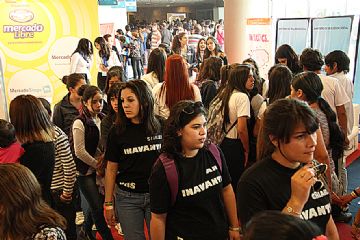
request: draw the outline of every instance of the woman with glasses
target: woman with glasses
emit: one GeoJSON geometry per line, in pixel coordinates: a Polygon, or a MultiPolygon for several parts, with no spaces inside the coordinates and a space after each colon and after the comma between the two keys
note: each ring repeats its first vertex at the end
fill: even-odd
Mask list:
{"type": "MultiPolygon", "coordinates": [[[[169,239],[240,239],[238,222],[236,214],[235,198],[230,177],[223,154],[214,144],[205,144],[207,135],[206,122],[206,111],[201,102],[181,101],[174,105],[166,122],[163,135],[164,139],[160,157],[154,166],[149,181],[150,185],[151,221],[151,238],[160,240],[169,239]],[[176,178],[170,182],[162,161],[164,157],[173,160],[172,169],[178,173],[176,178]]],[[[168,170],[170,165],[166,164],[168,170]]]]}
{"type": "Polygon", "coordinates": [[[76,166],[79,173],[77,180],[81,192],[89,204],[91,216],[86,215],[83,225],[82,234],[86,234],[91,240],[92,236],[92,218],[94,222],[97,230],[103,239],[112,240],[113,238],[105,220],[103,213],[103,200],[96,184],[96,171],[98,163],[98,160],[102,153],[100,139],[100,126],[103,115],[101,112],[103,105],[103,96],[101,91],[97,86],[84,85],[79,89],[78,93],[82,98],[82,110],[79,117],[76,118],[73,124],[71,134],[72,144],[71,146],[74,154],[76,166]]]}
{"type": "Polygon", "coordinates": [[[319,186],[315,173],[319,167],[317,161],[313,161],[314,157],[315,148],[317,144],[317,132],[319,125],[316,114],[305,102],[292,99],[280,99],[269,105],[263,117],[263,121],[258,140],[257,148],[259,161],[246,171],[241,178],[237,187],[237,203],[238,215],[243,228],[256,213],[266,210],[276,210],[299,217],[303,219],[312,221],[318,225],[323,233],[330,239],[339,239],[336,227],[331,216],[331,208],[329,194],[323,183],[319,186]]]}
{"type": "Polygon", "coordinates": [[[145,240],[144,229],[144,220],[146,221],[147,229],[150,230],[150,201],[148,180],[152,166],[158,157],[161,146],[162,139],[161,126],[159,119],[155,117],[153,109],[154,101],[150,90],[145,82],[141,80],[132,80],[121,86],[118,99],[118,109],[116,122],[109,134],[105,156],[105,160],[108,160],[105,181],[105,206],[107,222],[111,225],[115,224],[113,197],[115,184],[117,185],[115,194],[116,208],[121,226],[126,239],[137,240],[145,240]]]}
{"type": "MultiPolygon", "coordinates": [[[[305,101],[306,101],[315,112],[319,120],[323,141],[324,141],[329,158],[331,177],[332,191],[331,196],[333,205],[332,206],[334,219],[336,220],[340,215],[346,219],[347,214],[342,212],[341,207],[343,203],[339,197],[343,195],[346,191],[339,182],[338,169],[342,164],[341,163],[344,151],[345,141],[344,135],[337,122],[336,113],[331,108],[329,104],[322,98],[321,94],[323,90],[323,85],[319,76],[313,72],[304,72],[296,75],[293,79],[291,85],[291,97],[305,101]]],[[[348,217],[349,221],[352,218],[348,217]]]]}

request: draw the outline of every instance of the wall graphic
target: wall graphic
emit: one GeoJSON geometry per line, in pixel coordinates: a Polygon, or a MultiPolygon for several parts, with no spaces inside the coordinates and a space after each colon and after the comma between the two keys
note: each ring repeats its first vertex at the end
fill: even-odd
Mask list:
{"type": "MultiPolygon", "coordinates": [[[[69,75],[70,63],[70,58],[77,45],[79,39],[84,37],[93,41],[99,34],[98,11],[98,2],[95,0],[53,0],[49,1],[27,0],[8,0],[0,2],[1,35],[0,50],[0,56],[4,72],[4,83],[6,91],[6,95],[9,101],[18,95],[23,94],[30,94],[48,99],[50,102],[55,103],[61,99],[66,93],[65,85],[59,80],[65,75],[69,75]]],[[[96,70],[93,65],[92,72],[92,81],[96,82],[96,70]]]]}
{"type": "Polygon", "coordinates": [[[274,60],[273,61],[272,47],[271,38],[272,40],[271,31],[271,18],[251,18],[247,20],[246,32],[248,39],[248,56],[254,59],[258,64],[261,77],[268,79],[267,78],[267,73],[269,69],[273,64],[274,60]]]}

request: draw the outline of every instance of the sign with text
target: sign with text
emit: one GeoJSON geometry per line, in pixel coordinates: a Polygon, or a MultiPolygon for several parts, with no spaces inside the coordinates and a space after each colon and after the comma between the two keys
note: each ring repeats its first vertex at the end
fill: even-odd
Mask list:
{"type": "Polygon", "coordinates": [[[291,46],[299,56],[303,49],[307,47],[306,45],[308,36],[309,24],[310,19],[306,18],[307,19],[280,19],[277,21],[276,38],[276,49],[283,44],[287,44],[291,46]]]}
{"type": "MultiPolygon", "coordinates": [[[[45,98],[51,102],[58,102],[67,92],[65,85],[59,79],[70,73],[70,59],[72,54],[76,48],[80,38],[87,38],[91,41],[99,36],[98,9],[98,2],[95,0],[58,0],[46,1],[30,0],[24,1],[16,0],[0,2],[0,19],[1,27],[0,56],[4,73],[4,83],[6,91],[6,97],[10,100],[21,94],[29,94],[45,98]]],[[[92,67],[92,79],[95,81],[96,69],[92,67]]]]}
{"type": "Polygon", "coordinates": [[[352,26],[353,16],[345,16],[341,17],[316,18],[312,19],[312,47],[319,50],[324,56],[330,52],[334,50],[341,50],[348,54],[352,26]]]}
{"type": "Polygon", "coordinates": [[[254,59],[257,63],[259,67],[260,75],[265,78],[267,78],[267,73],[270,67],[272,66],[273,62],[271,36],[271,18],[252,18],[248,19],[247,18],[246,34],[248,38],[248,56],[254,59]]]}

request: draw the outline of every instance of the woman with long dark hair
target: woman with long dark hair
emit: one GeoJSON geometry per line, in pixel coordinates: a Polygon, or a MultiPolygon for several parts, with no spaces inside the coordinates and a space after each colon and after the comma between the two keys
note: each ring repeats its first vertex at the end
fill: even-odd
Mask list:
{"type": "Polygon", "coordinates": [[[264,115],[257,146],[259,161],[246,171],[242,176],[237,187],[237,209],[241,224],[244,228],[256,213],[266,210],[276,210],[311,221],[318,225],[322,233],[332,240],[339,239],[336,227],[331,216],[331,208],[329,194],[323,181],[322,171],[325,171],[324,167],[314,160],[314,154],[317,143],[319,124],[316,114],[305,102],[292,99],[280,99],[269,105],[264,115]]]}
{"type": "Polygon", "coordinates": [[[189,77],[193,76],[192,75],[192,71],[195,65],[196,65],[195,50],[194,48],[188,45],[188,37],[186,33],[182,32],[174,36],[172,43],[172,52],[173,54],[177,54],[181,56],[186,60],[188,71],[189,77]]]}
{"type": "Polygon", "coordinates": [[[159,84],[154,87],[152,91],[155,101],[155,105],[154,110],[156,115],[166,118],[170,115],[170,108],[180,100],[190,100],[201,101],[201,95],[199,89],[196,85],[190,83],[189,80],[186,64],[183,59],[180,55],[175,54],[167,58],[165,66],[164,82],[159,84]]]}
{"type": "Polygon", "coordinates": [[[205,49],[204,58],[205,59],[206,59],[211,56],[220,57],[223,61],[224,65],[227,65],[228,63],[227,57],[226,56],[224,52],[222,51],[220,46],[217,41],[213,36],[209,36],[206,40],[206,42],[207,48],[205,49]]]}
{"type": "Polygon", "coordinates": [[[164,75],[165,69],[166,55],[165,51],[159,48],[157,48],[152,51],[151,52],[148,61],[147,70],[147,74],[146,74],[141,77],[141,80],[145,81],[149,88],[153,89],[156,84],[163,82],[164,75]]]}
{"type": "Polygon", "coordinates": [[[96,54],[96,61],[98,68],[97,84],[99,88],[103,91],[105,88],[106,79],[107,73],[112,66],[120,66],[121,64],[115,52],[108,45],[103,37],[99,37],[95,39],[94,44],[95,48],[98,50],[98,54],[96,54]]]}
{"type": "Polygon", "coordinates": [[[71,137],[73,139],[71,148],[72,148],[77,169],[79,173],[77,179],[81,192],[88,203],[89,204],[91,216],[85,216],[83,227],[84,234],[91,238],[92,236],[92,218],[94,222],[97,230],[103,239],[112,240],[113,238],[105,220],[103,213],[103,199],[99,192],[96,182],[96,172],[100,156],[101,156],[102,152],[100,140],[100,126],[103,115],[101,112],[103,104],[103,96],[101,91],[97,86],[84,85],[79,89],[78,93],[82,98],[82,102],[83,106],[80,114],[73,123],[71,137]]]}
{"type": "Polygon", "coordinates": [[[43,200],[41,187],[33,173],[26,167],[19,164],[0,164],[0,223],[0,239],[23,239],[36,240],[40,239],[49,240],[67,240],[63,230],[66,228],[66,220],[54,210],[43,200]]]}
{"type": "Polygon", "coordinates": [[[344,135],[337,122],[336,114],[331,108],[329,104],[322,98],[321,94],[323,90],[323,85],[319,76],[313,72],[305,72],[297,75],[293,78],[291,85],[291,97],[306,101],[315,112],[320,124],[321,131],[329,158],[330,162],[332,190],[331,196],[333,204],[334,216],[335,217],[341,213],[340,207],[342,203],[338,197],[346,193],[340,183],[339,185],[338,167],[342,165],[341,163],[345,147],[345,140],[344,135]]]}
{"type": "Polygon", "coordinates": [[[79,40],[77,48],[75,50],[71,56],[70,63],[70,74],[73,73],[78,73],[83,75],[87,83],[89,83],[91,79],[90,68],[91,68],[93,59],[92,60],[93,51],[93,47],[91,41],[85,38],[83,38],[79,40]]]}
{"type": "Polygon", "coordinates": [[[276,50],[275,57],[275,63],[277,64],[281,64],[286,66],[291,70],[294,75],[301,72],[302,70],[299,63],[299,57],[296,53],[292,47],[287,44],[283,44],[276,50]]]}
{"type": "Polygon", "coordinates": [[[51,189],[50,191],[55,161],[55,150],[54,146],[55,130],[49,118],[45,109],[39,99],[31,95],[20,95],[11,101],[10,106],[10,119],[15,128],[17,140],[21,143],[25,151],[24,153],[20,158],[20,163],[30,169],[34,174],[40,183],[44,200],[51,206],[52,204],[51,189]]]}
{"type": "Polygon", "coordinates": [[[162,153],[153,168],[149,181],[150,185],[151,223],[151,238],[159,240],[170,239],[214,239],[221,240],[225,239],[236,240],[240,239],[238,222],[236,214],[235,198],[226,162],[222,153],[214,144],[205,145],[207,135],[206,122],[206,110],[201,102],[188,101],[181,101],[174,105],[166,122],[163,137],[162,153]],[[172,168],[177,175],[172,174],[173,179],[166,176],[171,173],[169,163],[165,167],[161,158],[173,159],[172,168]]]}
{"type": "Polygon", "coordinates": [[[200,90],[202,101],[207,109],[209,108],[210,103],[216,95],[218,90],[220,86],[220,70],[222,66],[223,62],[220,58],[216,57],[209,57],[209,58],[205,60],[200,69],[200,71],[198,75],[196,83],[200,90]]]}
{"type": "Polygon", "coordinates": [[[224,122],[227,133],[223,141],[220,145],[220,147],[224,153],[232,180],[232,185],[235,190],[236,185],[247,164],[249,152],[249,134],[247,122],[250,117],[250,103],[249,94],[254,86],[254,80],[251,66],[246,64],[232,64],[232,65],[228,82],[224,89],[214,98],[222,99],[222,103],[221,108],[224,115],[224,122]]]}
{"type": "Polygon", "coordinates": [[[151,169],[159,154],[162,140],[161,125],[159,119],[155,117],[153,109],[154,101],[150,90],[146,85],[144,81],[138,80],[132,80],[121,86],[118,99],[118,107],[117,118],[114,126],[111,130],[108,138],[105,159],[108,160],[105,181],[105,207],[108,224],[115,225],[115,219],[113,199],[114,189],[116,184],[115,196],[117,215],[126,239],[141,240],[145,239],[144,230],[144,220],[146,221],[147,229],[150,230],[150,203],[148,179],[150,175],[151,169]]]}

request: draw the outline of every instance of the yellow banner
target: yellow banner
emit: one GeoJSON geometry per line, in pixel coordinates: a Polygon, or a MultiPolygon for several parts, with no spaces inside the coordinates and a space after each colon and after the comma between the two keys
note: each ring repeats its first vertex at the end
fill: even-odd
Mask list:
{"type": "MultiPolygon", "coordinates": [[[[0,47],[0,56],[4,73],[6,95],[9,101],[20,94],[30,94],[48,99],[53,104],[59,101],[67,92],[65,85],[60,80],[64,75],[68,75],[70,71],[70,57],[76,48],[80,38],[87,38],[92,42],[99,35],[98,4],[97,0],[12,0],[0,1],[0,21],[2,29],[0,47]]],[[[93,65],[91,72],[93,84],[96,84],[96,77],[97,71],[93,65]]]]}

